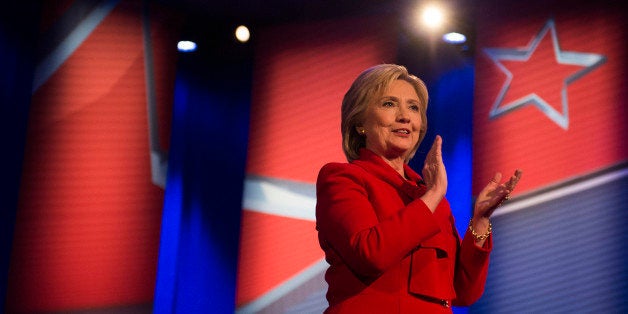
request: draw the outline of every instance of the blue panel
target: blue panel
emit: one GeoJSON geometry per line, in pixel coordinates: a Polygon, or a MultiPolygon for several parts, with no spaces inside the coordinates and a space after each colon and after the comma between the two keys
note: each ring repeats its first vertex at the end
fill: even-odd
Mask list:
{"type": "Polygon", "coordinates": [[[175,92],[174,116],[166,189],[154,309],[154,313],[233,313],[235,309],[235,291],[237,256],[250,107],[251,63],[198,54],[180,56],[175,92]]]}
{"type": "MultiPolygon", "coordinates": [[[[443,139],[443,156],[448,176],[448,191],[446,197],[450,203],[458,231],[463,235],[466,230],[472,211],[471,179],[472,159],[471,161],[473,91],[474,85],[474,70],[471,58],[466,58],[462,55],[451,56],[452,60],[456,60],[460,62],[445,68],[444,65],[442,71],[430,73],[431,76],[422,77],[422,73],[416,71],[409,66],[409,71],[424,79],[428,87],[429,94],[428,117],[428,132],[415,157],[410,163],[411,167],[420,173],[422,169],[425,157],[431,146],[436,135],[441,135],[443,139]]],[[[454,307],[454,313],[466,313],[466,307],[454,307]]]]}
{"type": "MultiPolygon", "coordinates": [[[[628,313],[628,251],[626,245],[628,238],[626,227],[628,220],[628,175],[622,178],[575,193],[558,197],[542,203],[494,218],[494,250],[492,254],[487,285],[484,297],[470,309],[471,313],[628,313]]],[[[595,181],[596,177],[575,183],[582,184],[595,181]]]]}
{"type": "Polygon", "coordinates": [[[439,77],[433,78],[431,82],[427,81],[430,97],[428,109],[428,132],[415,157],[410,164],[412,168],[420,172],[426,155],[430,148],[436,135],[441,135],[443,139],[443,158],[446,166],[448,177],[448,187],[447,198],[451,205],[459,232],[464,233],[471,215],[472,204],[471,189],[471,152],[473,88],[473,76],[474,72],[472,63],[466,63],[455,69],[444,73],[439,77]]]}
{"type": "Polygon", "coordinates": [[[183,186],[182,170],[184,158],[183,149],[185,145],[185,134],[184,130],[186,113],[188,104],[186,96],[188,92],[184,80],[178,79],[175,90],[175,101],[171,137],[171,143],[168,164],[167,187],[165,192],[160,239],[160,245],[155,295],[153,308],[155,313],[173,313],[175,304],[178,254],[180,238],[181,218],[183,207],[183,186]]]}

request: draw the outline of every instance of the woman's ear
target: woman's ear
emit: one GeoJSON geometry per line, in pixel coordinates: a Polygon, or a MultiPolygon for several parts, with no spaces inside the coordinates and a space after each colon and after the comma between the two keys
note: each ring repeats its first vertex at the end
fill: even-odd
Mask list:
{"type": "Polygon", "coordinates": [[[364,135],[366,134],[366,132],[365,128],[361,126],[357,126],[356,129],[356,130],[359,134],[364,135]]]}

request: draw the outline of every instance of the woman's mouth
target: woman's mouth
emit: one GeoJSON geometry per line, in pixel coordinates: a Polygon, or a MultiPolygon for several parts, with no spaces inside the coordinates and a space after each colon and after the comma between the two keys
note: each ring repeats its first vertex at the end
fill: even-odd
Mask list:
{"type": "Polygon", "coordinates": [[[406,135],[409,135],[410,134],[410,130],[406,129],[396,129],[392,131],[394,133],[406,135]]]}

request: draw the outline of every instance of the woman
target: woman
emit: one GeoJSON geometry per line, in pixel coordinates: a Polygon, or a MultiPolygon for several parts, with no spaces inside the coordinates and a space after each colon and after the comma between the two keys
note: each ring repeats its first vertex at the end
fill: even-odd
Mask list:
{"type": "Polygon", "coordinates": [[[521,176],[519,169],[507,182],[500,183],[501,176],[498,172],[478,196],[468,230],[460,241],[449,205],[444,197],[447,190],[447,177],[441,154],[442,139],[437,136],[426,158],[421,177],[406,164],[414,155],[426,132],[427,89],[421,80],[407,72],[406,67],[384,63],[368,69],[358,76],[343,98],[341,127],[344,151],[349,163],[329,163],[320,170],[317,182],[317,202],[316,213],[319,242],[330,265],[325,277],[329,285],[327,296],[329,306],[325,313],[451,313],[450,305],[467,306],[479,299],[483,291],[488,269],[489,254],[492,247],[490,216],[496,207],[508,198],[521,176]]]}

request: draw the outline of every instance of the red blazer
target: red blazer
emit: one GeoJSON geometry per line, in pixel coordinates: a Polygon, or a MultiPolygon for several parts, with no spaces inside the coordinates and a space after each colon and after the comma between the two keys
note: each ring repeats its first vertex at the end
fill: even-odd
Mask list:
{"type": "Polygon", "coordinates": [[[329,286],[327,296],[329,306],[325,313],[451,313],[450,304],[461,306],[469,305],[479,299],[483,291],[488,270],[489,254],[492,248],[492,237],[487,240],[483,248],[476,247],[470,234],[465,235],[464,240],[460,241],[448,202],[444,198],[433,214],[419,197],[425,193],[425,188],[419,175],[406,165],[405,172],[412,182],[405,180],[379,156],[366,149],[362,149],[358,160],[348,163],[330,163],[321,168],[317,181],[317,194],[316,217],[319,242],[329,264],[325,277],[329,286]]]}

